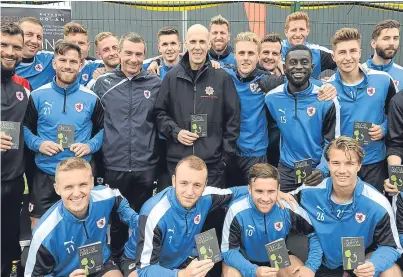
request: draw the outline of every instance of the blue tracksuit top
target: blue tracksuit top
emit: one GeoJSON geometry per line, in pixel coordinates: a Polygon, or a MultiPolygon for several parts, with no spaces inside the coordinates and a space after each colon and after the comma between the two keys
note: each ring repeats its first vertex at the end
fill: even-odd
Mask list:
{"type": "Polygon", "coordinates": [[[171,186],[157,194],[146,202],[143,206],[140,213],[139,227],[133,236],[131,236],[125,246],[125,256],[130,259],[136,259],[136,266],[139,277],[176,277],[179,270],[178,268],[190,256],[197,256],[194,236],[200,233],[209,212],[228,204],[232,200],[242,196],[248,193],[247,186],[235,187],[228,189],[220,189],[212,187],[206,187],[201,197],[191,209],[186,209],[181,205],[176,196],[175,188],[171,186]]]}
{"type": "MultiPolygon", "coordinates": [[[[312,77],[318,79],[323,71],[328,69],[335,70],[337,66],[331,57],[332,51],[322,46],[306,42],[305,41],[304,45],[311,49],[312,55],[312,63],[314,64],[314,68],[312,73],[312,77]]],[[[286,38],[282,43],[282,50],[281,48],[282,59],[285,60],[287,50],[292,47],[288,40],[286,38]]]]}
{"type": "Polygon", "coordinates": [[[32,89],[34,90],[52,81],[55,75],[55,71],[53,68],[52,61],[54,56],[53,52],[45,51],[39,51],[34,57],[33,63],[21,63],[15,68],[16,74],[28,80],[31,85],[32,89]]]}
{"type": "MultiPolygon", "coordinates": [[[[340,135],[344,136],[353,137],[354,121],[363,122],[370,122],[381,126],[385,137],[387,130],[387,120],[386,111],[389,101],[396,93],[394,85],[390,75],[381,71],[371,70],[367,71],[360,69],[365,78],[358,84],[352,86],[343,84],[339,71],[330,78],[329,82],[336,87],[337,95],[340,105],[340,135]]],[[[384,160],[386,156],[385,138],[383,137],[381,140],[375,141],[363,146],[365,153],[363,161],[363,165],[373,164],[384,160]]]]}
{"type": "Polygon", "coordinates": [[[377,65],[373,63],[372,56],[370,56],[364,65],[365,68],[365,66],[371,69],[372,69],[385,72],[389,74],[392,78],[394,83],[397,88],[397,91],[403,90],[403,67],[395,63],[393,59],[387,64],[377,65]]]}
{"type": "Polygon", "coordinates": [[[221,54],[216,53],[212,48],[209,49],[208,54],[210,59],[219,62],[222,67],[226,66],[237,67],[237,64],[234,53],[233,52],[233,48],[229,45],[227,45],[227,46],[223,53],[221,54]]]}
{"type": "Polygon", "coordinates": [[[267,152],[268,142],[269,142],[267,130],[267,121],[263,91],[258,91],[257,81],[266,74],[258,74],[251,81],[245,82],[239,79],[235,69],[223,68],[231,76],[237,91],[241,106],[241,113],[240,134],[237,140],[237,155],[240,156],[252,157],[265,156],[267,152]]]}
{"type": "Polygon", "coordinates": [[[327,164],[323,156],[323,150],[326,144],[340,134],[339,107],[338,101],[335,97],[333,100],[321,102],[317,98],[319,87],[311,83],[307,89],[293,95],[288,92],[288,82],[266,93],[265,101],[272,119],[276,122],[281,134],[280,149],[280,162],[289,168],[293,168],[295,162],[310,158],[312,159],[312,164],[322,171],[326,176],[328,172],[327,164]]]}
{"type": "Polygon", "coordinates": [[[88,61],[86,59],[80,72],[78,76],[79,81],[80,79],[80,84],[84,85],[85,86],[91,81],[94,71],[98,69],[99,68],[104,67],[104,64],[102,60],[88,61]]]}
{"type": "Polygon", "coordinates": [[[392,266],[400,256],[402,252],[392,208],[388,200],[372,186],[364,182],[357,176],[357,183],[354,190],[352,202],[344,205],[336,204],[331,198],[333,189],[332,178],[325,178],[320,185],[308,187],[304,185],[290,193],[297,196],[302,207],[306,210],[310,217],[313,225],[322,247],[324,256],[323,263],[327,268],[334,269],[343,265],[341,237],[364,237],[364,244],[365,248],[375,245],[376,249],[368,260],[373,263],[376,271],[375,276],[392,266]]]}
{"type": "Polygon", "coordinates": [[[78,256],[78,247],[98,242],[101,242],[103,259],[104,264],[110,258],[111,252],[108,246],[107,237],[107,230],[108,224],[112,210],[115,209],[121,220],[127,224],[132,229],[136,229],[138,221],[138,214],[130,208],[128,201],[120,194],[119,190],[101,186],[95,186],[91,191],[89,209],[87,217],[83,220],[79,220],[66,209],[61,199],[57,202],[43,215],[33,231],[33,236],[30,247],[27,262],[25,269],[25,276],[69,276],[69,274],[80,267],[78,256]]]}
{"type": "Polygon", "coordinates": [[[308,259],[305,264],[309,268],[314,272],[320,267],[323,253],[318,239],[315,233],[310,220],[307,214],[300,206],[296,206],[294,212],[284,201],[285,209],[281,209],[278,204],[274,204],[273,208],[266,214],[262,213],[257,209],[250,194],[234,201],[230,206],[226,215],[222,234],[223,234],[221,249],[223,258],[226,265],[236,268],[244,277],[255,277],[258,266],[253,262],[260,263],[265,263],[269,264],[269,258],[266,251],[265,245],[282,238],[285,240],[289,232],[299,233],[303,233],[309,237],[309,252],[308,259]]]}
{"type": "Polygon", "coordinates": [[[52,156],[48,156],[39,152],[40,144],[45,141],[50,141],[57,142],[57,128],[58,124],[75,125],[74,143],[80,142],[88,144],[92,153],[83,157],[89,162],[92,154],[99,150],[102,144],[103,138],[103,109],[97,95],[90,90],[79,84],[78,79],[66,89],[59,87],[54,79],[51,83],[45,85],[32,92],[28,106],[24,124],[24,138],[28,147],[36,153],[35,158],[35,162],[38,167],[47,174],[54,175],[58,163],[69,157],[74,157],[75,155],[69,148],[52,156]],[[99,132],[91,139],[93,127],[99,132]]]}

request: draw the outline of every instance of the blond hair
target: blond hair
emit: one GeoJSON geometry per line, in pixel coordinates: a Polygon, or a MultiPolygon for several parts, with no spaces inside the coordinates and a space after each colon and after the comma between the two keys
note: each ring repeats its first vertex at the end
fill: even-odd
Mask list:
{"type": "Polygon", "coordinates": [[[258,49],[258,52],[260,52],[261,46],[261,41],[260,37],[256,34],[252,32],[242,32],[238,34],[235,39],[235,49],[237,43],[242,41],[246,41],[251,42],[257,45],[258,49]]]}
{"type": "Polygon", "coordinates": [[[325,149],[325,158],[328,162],[329,160],[329,154],[332,149],[343,150],[341,151],[345,152],[346,158],[348,154],[349,155],[348,157],[351,161],[351,156],[350,151],[355,153],[358,157],[358,161],[361,165],[365,153],[363,149],[360,145],[358,141],[352,138],[345,136],[340,136],[329,143],[325,149]]]}
{"type": "Polygon", "coordinates": [[[68,36],[70,34],[78,34],[78,33],[87,35],[88,37],[88,30],[82,25],[78,23],[72,22],[71,22],[64,25],[64,31],[63,29],[64,35],[64,36],[68,36]]]}
{"type": "Polygon", "coordinates": [[[62,161],[57,165],[56,170],[55,178],[57,181],[57,178],[60,173],[61,172],[65,172],[74,170],[79,169],[86,169],[90,172],[92,177],[92,170],[90,165],[87,161],[82,158],[76,157],[71,157],[62,161]]]}
{"type": "Polygon", "coordinates": [[[95,41],[94,42],[96,47],[98,46],[99,42],[108,37],[112,37],[111,36],[116,38],[117,40],[118,38],[114,33],[110,32],[102,32],[98,34],[97,34],[95,38],[95,41]]]}
{"type": "Polygon", "coordinates": [[[205,162],[200,158],[194,155],[190,155],[180,160],[177,164],[175,170],[175,175],[178,168],[181,164],[187,163],[190,168],[193,169],[200,171],[204,170],[204,168],[207,172],[207,166],[205,162]]]}
{"type": "Polygon", "coordinates": [[[210,24],[210,29],[212,25],[226,25],[228,29],[229,32],[230,30],[230,25],[228,20],[226,19],[221,15],[216,15],[218,16],[215,16],[211,19],[210,24]]]}
{"type": "Polygon", "coordinates": [[[248,180],[249,185],[250,185],[258,178],[267,179],[271,178],[275,180],[279,183],[279,173],[277,169],[271,165],[266,163],[257,163],[252,166],[249,171],[248,180]]]}
{"type": "Polygon", "coordinates": [[[309,17],[307,13],[305,12],[295,12],[287,16],[285,24],[285,29],[287,30],[291,21],[304,20],[306,22],[308,30],[309,28],[309,17]]]}
{"type": "Polygon", "coordinates": [[[332,41],[331,39],[333,50],[337,44],[341,42],[356,40],[357,40],[360,45],[361,41],[361,36],[359,30],[355,28],[341,28],[343,29],[339,29],[332,38],[332,41]]]}
{"type": "Polygon", "coordinates": [[[17,24],[19,25],[17,26],[21,26],[22,23],[27,22],[41,26],[43,29],[43,24],[38,19],[34,17],[24,17],[20,19],[17,24]]]}

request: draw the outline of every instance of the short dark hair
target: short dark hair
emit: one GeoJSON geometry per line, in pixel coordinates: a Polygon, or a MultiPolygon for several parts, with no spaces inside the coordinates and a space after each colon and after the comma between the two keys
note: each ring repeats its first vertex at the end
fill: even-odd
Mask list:
{"type": "Polygon", "coordinates": [[[280,179],[279,177],[279,173],[277,169],[271,165],[266,163],[257,163],[252,166],[249,171],[248,179],[248,183],[250,186],[252,182],[253,182],[258,178],[268,179],[271,178],[275,180],[279,183],[280,179]]]}
{"type": "Polygon", "coordinates": [[[12,35],[16,35],[20,34],[24,40],[24,33],[22,29],[15,23],[11,22],[2,21],[1,24],[1,33],[4,34],[12,35]]]}
{"type": "Polygon", "coordinates": [[[34,17],[25,17],[21,18],[18,22],[18,24],[20,27],[22,23],[27,22],[39,25],[43,28],[43,24],[38,19],[34,17]]]}
{"type": "Polygon", "coordinates": [[[66,24],[65,23],[63,33],[64,31],[64,36],[68,36],[70,34],[84,34],[88,36],[88,30],[82,25],[78,23],[74,22],[70,22],[66,24]]]}
{"type": "Polygon", "coordinates": [[[66,52],[70,50],[73,50],[77,51],[80,59],[82,58],[82,55],[80,47],[77,44],[69,42],[65,40],[59,40],[56,44],[54,52],[55,56],[58,55],[65,55],[66,52]]]}
{"type": "Polygon", "coordinates": [[[313,58],[311,49],[304,45],[295,45],[288,49],[285,56],[285,60],[286,60],[288,55],[289,55],[290,52],[299,50],[303,50],[308,51],[311,59],[311,62],[313,58]]]}
{"type": "Polygon", "coordinates": [[[280,45],[280,53],[282,49],[282,40],[280,35],[276,33],[272,33],[270,34],[265,35],[261,41],[261,44],[268,42],[273,43],[279,43],[280,45]]]}
{"type": "Polygon", "coordinates": [[[390,19],[386,20],[384,20],[380,22],[376,25],[375,26],[372,33],[372,39],[376,40],[379,37],[382,30],[387,29],[396,28],[400,30],[400,24],[398,21],[390,19]]]}
{"type": "Polygon", "coordinates": [[[158,40],[160,37],[161,36],[166,35],[170,35],[174,34],[178,36],[179,39],[179,31],[176,29],[172,27],[166,26],[164,27],[163,27],[158,31],[157,36],[158,40]]]}

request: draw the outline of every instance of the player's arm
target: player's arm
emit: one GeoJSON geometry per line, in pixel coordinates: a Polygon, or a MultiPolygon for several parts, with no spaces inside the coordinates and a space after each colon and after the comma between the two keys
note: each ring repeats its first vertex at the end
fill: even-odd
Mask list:
{"type": "Polygon", "coordinates": [[[333,60],[330,50],[329,51],[329,52],[322,50],[320,50],[320,56],[321,70],[322,72],[329,69],[332,70],[336,70],[337,66],[337,65],[333,60]]]}
{"type": "Polygon", "coordinates": [[[222,256],[224,260],[225,264],[238,270],[243,276],[248,277],[255,277],[258,266],[245,259],[245,257],[239,252],[240,246],[242,229],[236,217],[231,209],[230,209],[227,214],[224,222],[222,242],[221,246],[222,256]]]}
{"type": "Polygon", "coordinates": [[[393,197],[393,209],[395,212],[396,223],[399,236],[399,238],[401,245],[403,242],[403,195],[401,192],[393,197]]]}
{"type": "Polygon", "coordinates": [[[210,196],[211,198],[211,207],[209,211],[210,212],[218,208],[219,208],[223,207],[227,205],[233,200],[248,194],[248,190],[247,186],[239,186],[226,189],[222,189],[209,186],[208,185],[203,193],[203,196],[210,196]]]}
{"type": "MultiPolygon", "coordinates": [[[[180,269],[173,269],[173,270],[165,268],[159,265],[159,258],[162,246],[163,231],[161,230],[159,226],[155,226],[153,229],[146,225],[153,221],[149,217],[145,215],[141,215],[139,221],[139,228],[137,233],[136,246],[136,252],[135,256],[136,260],[136,266],[139,277],[176,277],[180,269]]],[[[132,253],[130,253],[130,250],[126,249],[125,254],[128,258],[134,258],[132,253]]]]}
{"type": "Polygon", "coordinates": [[[104,130],[104,111],[103,107],[99,98],[97,97],[94,109],[91,118],[91,120],[93,124],[93,133],[95,134],[93,138],[91,138],[88,142],[89,148],[90,146],[91,153],[95,153],[96,152],[101,148],[103,140],[104,130]]]}
{"type": "Polygon", "coordinates": [[[134,230],[138,225],[139,216],[130,206],[126,198],[122,196],[119,190],[117,189],[111,189],[111,190],[115,197],[115,200],[114,205],[112,211],[116,211],[118,213],[120,220],[128,225],[130,229],[134,230]]]}
{"type": "Polygon", "coordinates": [[[388,124],[388,120],[389,106],[391,100],[396,94],[396,88],[393,82],[392,78],[390,78],[389,83],[389,85],[387,95],[385,99],[384,106],[384,111],[385,113],[383,122],[380,125],[382,132],[382,137],[384,137],[387,133],[388,124]]]}
{"type": "Polygon", "coordinates": [[[240,103],[236,89],[232,79],[229,75],[226,75],[223,83],[224,101],[224,121],[222,137],[223,137],[223,147],[222,162],[224,163],[224,167],[228,164],[229,160],[235,155],[236,151],[236,142],[239,136],[240,130],[240,109],[240,103]]]}
{"type": "Polygon", "coordinates": [[[386,140],[388,165],[401,165],[403,157],[403,91],[401,91],[392,98],[389,104],[388,115],[388,128],[386,140]]]}
{"type": "Polygon", "coordinates": [[[45,141],[37,135],[38,113],[38,112],[33,99],[33,95],[30,96],[28,104],[24,119],[24,139],[28,147],[32,150],[36,152],[39,152],[39,150],[41,143],[45,141]]]}
{"type": "Polygon", "coordinates": [[[265,93],[266,93],[273,89],[282,84],[284,84],[285,78],[283,75],[279,76],[277,76],[273,74],[269,75],[266,75],[259,79],[257,83],[258,83],[259,88],[265,93]]]}
{"type": "Polygon", "coordinates": [[[322,261],[323,252],[318,238],[313,227],[309,217],[307,213],[304,209],[297,205],[294,209],[288,208],[290,215],[292,227],[290,231],[297,234],[302,233],[308,237],[309,243],[309,247],[308,258],[305,263],[305,266],[309,268],[312,272],[316,273],[320,266],[322,261]]]}
{"type": "MultiPolygon", "coordinates": [[[[28,277],[29,276],[35,277],[52,276],[53,271],[56,263],[55,259],[49,250],[42,244],[38,248],[34,247],[30,247],[26,264],[25,269],[24,276],[28,277]]],[[[30,245],[35,245],[35,242],[40,239],[35,235],[35,233],[30,245]]]]}
{"type": "Polygon", "coordinates": [[[373,242],[377,245],[377,249],[371,254],[373,255],[367,260],[373,264],[377,273],[382,272],[391,267],[397,260],[401,254],[401,248],[399,240],[398,233],[395,221],[393,215],[392,209],[388,201],[385,198],[383,205],[387,205],[388,212],[385,212],[385,215],[380,219],[376,225],[374,232],[373,238],[373,242]]]}

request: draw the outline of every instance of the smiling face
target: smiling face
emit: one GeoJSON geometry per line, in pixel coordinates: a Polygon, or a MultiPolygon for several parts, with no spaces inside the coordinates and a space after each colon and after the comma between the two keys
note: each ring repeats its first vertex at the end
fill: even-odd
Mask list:
{"type": "Polygon", "coordinates": [[[90,48],[90,44],[88,39],[88,35],[83,33],[71,33],[64,37],[65,40],[76,44],[80,47],[82,55],[82,59],[84,59],[88,56],[88,52],[90,48]]]}
{"type": "Polygon", "coordinates": [[[158,49],[160,53],[163,57],[164,61],[171,63],[177,61],[181,45],[179,41],[179,38],[177,34],[172,34],[168,35],[163,35],[159,36],[158,49]]]}
{"type": "Polygon", "coordinates": [[[252,180],[248,187],[249,192],[256,207],[259,211],[265,214],[269,212],[272,209],[276,202],[278,193],[278,181],[272,178],[257,178],[252,180]]]}
{"type": "Polygon", "coordinates": [[[67,171],[61,171],[57,173],[56,183],[54,185],[56,193],[60,196],[62,200],[64,205],[69,212],[79,219],[83,219],[87,215],[90,200],[90,196],[91,190],[93,186],[93,178],[91,170],[84,168],[82,169],[75,169],[67,171]]]}
{"type": "Polygon", "coordinates": [[[349,40],[347,41],[342,41],[336,44],[333,48],[333,52],[332,56],[339,70],[344,73],[350,73],[358,69],[359,61],[360,61],[361,53],[360,42],[357,40],[349,40]]]}
{"type": "Polygon", "coordinates": [[[355,152],[351,151],[346,152],[339,149],[334,148],[329,150],[328,156],[329,158],[328,165],[333,184],[336,187],[345,188],[350,187],[355,185],[356,183],[358,172],[361,168],[361,164],[359,161],[358,155],[355,152]]]}
{"type": "Polygon", "coordinates": [[[12,35],[5,33],[1,33],[1,65],[3,70],[12,71],[14,70],[21,60],[22,56],[23,42],[23,38],[21,34],[12,35]]]}
{"type": "Polygon", "coordinates": [[[284,70],[288,80],[294,87],[300,87],[307,83],[311,75],[313,69],[312,58],[308,50],[296,50],[288,52],[284,66],[284,70]]]}
{"type": "Polygon", "coordinates": [[[108,36],[99,41],[97,47],[96,53],[97,53],[98,58],[102,59],[105,65],[106,66],[110,68],[116,68],[120,63],[120,61],[118,53],[118,39],[114,36],[108,36]]]}
{"type": "Polygon", "coordinates": [[[140,72],[142,68],[145,57],[145,46],[143,42],[133,42],[129,40],[124,40],[120,50],[119,49],[119,54],[122,72],[128,77],[132,77],[137,76],[140,72]]]}
{"type": "Polygon", "coordinates": [[[377,39],[375,39],[371,40],[371,45],[372,47],[375,51],[378,56],[386,60],[393,59],[396,54],[399,47],[400,33],[398,28],[390,28],[388,29],[383,29],[377,39]]]}
{"type": "Polygon", "coordinates": [[[210,27],[210,40],[212,49],[217,52],[220,52],[225,50],[230,40],[230,35],[228,26],[225,24],[212,24],[210,27]]]}
{"type": "Polygon", "coordinates": [[[55,54],[53,62],[53,67],[56,72],[56,77],[59,84],[63,86],[67,86],[71,84],[76,80],[80,70],[81,65],[82,65],[81,61],[81,57],[77,51],[73,49],[69,49],[63,54],[55,54]]]}
{"type": "Polygon", "coordinates": [[[265,42],[261,44],[260,61],[260,65],[268,71],[272,71],[278,68],[279,64],[281,60],[281,43],[277,42],[265,42]]]}
{"type": "Polygon", "coordinates": [[[307,23],[305,20],[301,19],[302,20],[293,20],[288,23],[288,27],[285,30],[285,35],[287,38],[291,46],[299,45],[304,43],[310,31],[307,23]]]}
{"type": "Polygon", "coordinates": [[[33,58],[42,47],[43,37],[43,29],[40,25],[30,22],[27,21],[20,24],[20,28],[23,30],[24,34],[24,43],[22,55],[25,58],[33,58]]]}
{"type": "Polygon", "coordinates": [[[189,59],[192,70],[196,70],[201,68],[204,64],[206,60],[206,57],[209,46],[209,34],[207,29],[203,26],[197,24],[190,27],[187,34],[186,45],[189,55],[189,59]]]}
{"type": "Polygon", "coordinates": [[[259,59],[258,49],[258,45],[256,43],[249,41],[240,41],[236,43],[235,50],[235,59],[236,57],[238,71],[241,76],[244,77],[248,76],[256,67],[259,59]]]}

